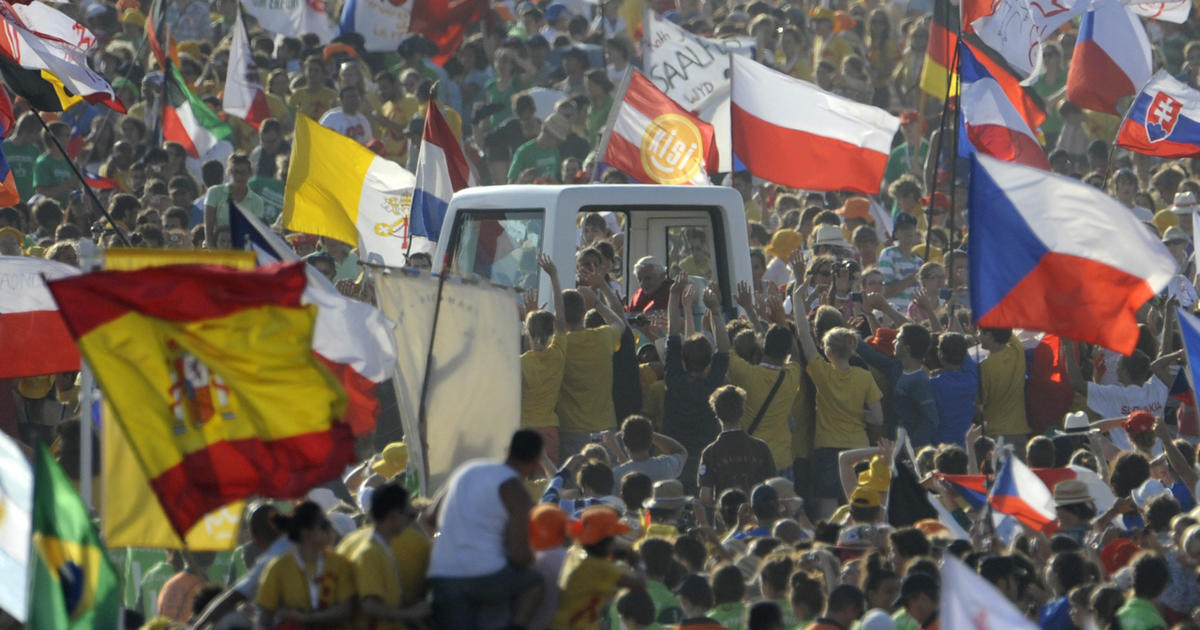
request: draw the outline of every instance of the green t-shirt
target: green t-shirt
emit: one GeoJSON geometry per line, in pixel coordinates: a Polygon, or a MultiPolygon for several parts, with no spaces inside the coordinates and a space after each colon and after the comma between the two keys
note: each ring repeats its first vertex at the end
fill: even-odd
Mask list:
{"type": "Polygon", "coordinates": [[[1153,603],[1147,600],[1135,597],[1130,599],[1119,609],[1116,617],[1122,630],[1165,630],[1168,626],[1155,607],[1153,603]]]}
{"type": "Polygon", "coordinates": [[[1049,81],[1044,73],[1033,87],[1034,91],[1048,104],[1045,108],[1046,118],[1041,127],[1042,131],[1048,134],[1061,132],[1063,125],[1063,120],[1059,114],[1057,107],[1051,105],[1051,96],[1057,94],[1065,87],[1067,71],[1063,69],[1058,74],[1057,80],[1049,81]]]}
{"type": "Polygon", "coordinates": [[[270,218],[268,225],[274,222],[282,214],[285,187],[283,183],[274,178],[257,176],[249,180],[248,187],[263,200],[263,210],[265,215],[270,218]]]}
{"type": "MultiPolygon", "coordinates": [[[[683,620],[683,612],[679,600],[664,583],[654,580],[647,580],[646,589],[655,605],[656,622],[667,627],[674,626],[683,620]]],[[[621,630],[622,626],[617,612],[615,599],[610,605],[609,616],[611,630],[621,630]]]]}
{"type": "Polygon", "coordinates": [[[5,142],[3,151],[12,173],[22,201],[26,201],[35,193],[34,178],[35,165],[42,150],[37,144],[32,142],[23,146],[5,142]]]}
{"type": "Polygon", "coordinates": [[[740,602],[730,602],[718,605],[708,612],[707,616],[730,630],[743,630],[745,623],[746,612],[745,605],[740,602]]]}
{"type": "MultiPolygon", "coordinates": [[[[890,184],[904,174],[909,172],[909,161],[912,157],[907,143],[902,143],[891,151],[884,174],[885,186],[890,184]]],[[[929,150],[929,143],[923,140],[918,150],[917,163],[923,167],[929,150]]]]}
{"type": "MultiPolygon", "coordinates": [[[[228,203],[230,199],[230,184],[220,184],[209,188],[205,196],[204,206],[213,206],[216,210],[216,229],[229,226],[229,212],[228,203]]],[[[268,218],[263,199],[250,189],[242,200],[233,202],[242,210],[248,212],[268,224],[274,222],[274,217],[268,218]]]]}
{"type": "MultiPolygon", "coordinates": [[[[33,181],[34,189],[41,186],[56,186],[65,181],[71,180],[74,176],[72,169],[67,161],[49,153],[42,153],[35,161],[33,181]]],[[[67,191],[55,199],[65,206],[70,191],[67,191]]]]}
{"type": "Polygon", "coordinates": [[[167,553],[160,549],[134,548],[125,548],[123,556],[124,608],[136,608],[140,586],[144,577],[151,569],[167,560],[167,553]]]}
{"type": "Polygon", "coordinates": [[[139,588],[141,597],[142,609],[146,619],[152,619],[157,616],[157,601],[159,593],[166,582],[178,572],[169,563],[160,562],[144,575],[139,588]]]}
{"type": "Polygon", "coordinates": [[[561,160],[557,147],[546,149],[539,147],[535,138],[524,143],[515,151],[508,175],[509,181],[515,181],[525,169],[534,168],[539,172],[539,176],[549,177],[556,181],[561,160]]]}
{"type": "Polygon", "coordinates": [[[896,630],[920,630],[920,624],[908,613],[906,609],[902,608],[895,612],[892,617],[896,630]]]}

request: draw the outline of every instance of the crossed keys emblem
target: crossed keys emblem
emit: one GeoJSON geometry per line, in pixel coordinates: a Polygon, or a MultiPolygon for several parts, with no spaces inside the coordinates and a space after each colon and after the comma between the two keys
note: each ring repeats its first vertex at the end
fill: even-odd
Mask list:
{"type": "Polygon", "coordinates": [[[390,196],[384,199],[382,207],[385,212],[398,218],[393,222],[379,222],[374,224],[374,233],[380,237],[396,237],[402,239],[402,246],[407,247],[409,236],[409,214],[406,209],[411,208],[412,193],[405,193],[400,196],[390,196]]]}

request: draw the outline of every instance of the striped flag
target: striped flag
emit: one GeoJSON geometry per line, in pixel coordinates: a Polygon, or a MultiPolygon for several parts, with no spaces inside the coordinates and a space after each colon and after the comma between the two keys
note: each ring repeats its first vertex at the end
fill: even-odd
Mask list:
{"type": "Polygon", "coordinates": [[[958,19],[958,7],[951,4],[950,0],[935,0],[932,20],[929,25],[929,32],[927,46],[919,80],[919,86],[924,93],[943,101],[949,92],[950,97],[958,94],[957,81],[952,81],[953,65],[953,56],[958,39],[954,32],[954,25],[958,19]]]}
{"type": "Polygon", "coordinates": [[[298,497],[316,485],[338,476],[354,456],[354,438],[349,425],[336,421],[346,410],[346,392],[311,353],[316,309],[302,305],[300,298],[307,284],[304,262],[294,262],[245,271],[198,265],[178,265],[129,271],[103,271],[48,283],[68,327],[92,369],[175,532],[182,537],[211,510],[253,495],[284,498],[298,497]]]}
{"type": "Polygon", "coordinates": [[[1118,100],[1135,95],[1153,74],[1153,63],[1150,43],[1140,19],[1133,11],[1117,0],[1100,1],[1082,17],[1074,51],[1067,74],[1066,95],[1069,101],[1083,108],[1118,115],[1118,100]]]}
{"type": "Polygon", "coordinates": [[[58,311],[58,307],[44,281],[80,275],[80,270],[76,267],[46,259],[18,256],[0,256],[0,306],[0,348],[4,349],[5,359],[0,362],[0,378],[9,378],[50,374],[78,370],[80,366],[79,352],[58,311]]]}
{"type": "Polygon", "coordinates": [[[410,236],[421,236],[433,241],[438,241],[444,216],[454,192],[474,185],[473,177],[459,142],[446,122],[435,101],[430,99],[416,168],[414,190],[410,215],[410,236]]]}
{"type": "Polygon", "coordinates": [[[253,60],[248,38],[239,10],[232,32],[232,43],[222,104],[223,110],[228,114],[241,118],[256,128],[270,115],[266,95],[253,60]]]}
{"type": "Polygon", "coordinates": [[[1013,516],[1023,525],[1037,531],[1045,531],[1052,526],[1057,518],[1052,494],[1049,488],[1020,460],[1009,453],[997,476],[996,480],[989,493],[988,500],[994,511],[1013,516]]]}
{"type": "Polygon", "coordinates": [[[602,150],[601,161],[625,173],[639,183],[701,185],[710,184],[708,173],[718,167],[719,159],[713,126],[701,120],[678,105],[641,73],[633,70],[619,103],[614,110],[602,150]]]}
{"type": "Polygon", "coordinates": [[[232,128],[223,120],[188,87],[177,67],[168,59],[165,79],[166,83],[167,101],[164,105],[163,120],[163,140],[181,143],[192,158],[201,158],[206,155],[222,141],[232,141],[232,128]]]}

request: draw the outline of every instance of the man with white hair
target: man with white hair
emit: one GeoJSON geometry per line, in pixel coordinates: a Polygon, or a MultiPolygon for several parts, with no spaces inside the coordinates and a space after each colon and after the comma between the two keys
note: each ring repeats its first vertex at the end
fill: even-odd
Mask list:
{"type": "Polygon", "coordinates": [[[627,310],[631,313],[640,313],[666,309],[668,304],[672,282],[668,277],[666,268],[661,265],[650,255],[637,260],[634,271],[640,287],[633,296],[627,310]]]}

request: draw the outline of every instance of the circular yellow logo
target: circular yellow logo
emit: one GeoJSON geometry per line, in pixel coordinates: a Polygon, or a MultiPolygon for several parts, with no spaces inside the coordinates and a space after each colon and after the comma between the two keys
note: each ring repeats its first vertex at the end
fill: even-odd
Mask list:
{"type": "Polygon", "coordinates": [[[653,119],[642,135],[640,146],[642,166],[647,175],[657,183],[670,185],[679,184],[693,180],[700,171],[703,165],[702,136],[696,125],[687,117],[677,114],[664,114],[653,119]]]}

